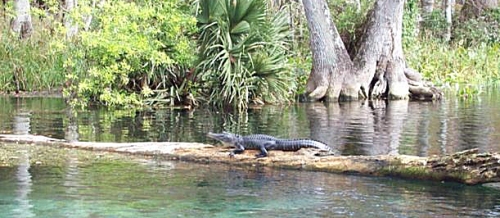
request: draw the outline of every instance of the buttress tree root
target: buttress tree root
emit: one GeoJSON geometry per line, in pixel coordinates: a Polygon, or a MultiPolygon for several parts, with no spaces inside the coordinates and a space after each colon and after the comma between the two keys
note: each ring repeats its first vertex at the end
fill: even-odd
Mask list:
{"type": "Polygon", "coordinates": [[[362,34],[354,52],[348,52],[331,18],[329,9],[325,0],[303,0],[304,8],[310,32],[310,45],[313,59],[311,72],[307,84],[307,91],[311,99],[318,100],[334,101],[339,100],[378,99],[440,99],[442,95],[441,91],[431,85],[423,81],[421,76],[417,71],[407,68],[404,57],[402,45],[403,12],[404,0],[377,0],[367,15],[366,20],[362,29],[362,34]]]}

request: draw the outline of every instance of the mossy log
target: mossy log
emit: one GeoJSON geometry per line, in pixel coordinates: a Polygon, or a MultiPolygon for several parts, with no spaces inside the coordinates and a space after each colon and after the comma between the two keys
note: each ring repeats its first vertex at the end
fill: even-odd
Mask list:
{"type": "Polygon", "coordinates": [[[143,155],[172,160],[178,160],[205,163],[221,163],[242,166],[259,166],[303,170],[378,176],[393,176],[411,179],[418,179],[440,181],[454,181],[470,185],[493,182],[500,182],[499,170],[500,166],[500,153],[478,153],[477,148],[443,156],[419,157],[415,156],[401,155],[353,156],[314,156],[317,152],[313,149],[304,149],[294,152],[271,151],[269,156],[265,158],[254,158],[258,151],[247,151],[243,154],[230,158],[229,149],[200,143],[176,142],[157,142],[123,143],[79,142],[72,142],[40,136],[26,135],[0,135],[0,141],[4,142],[59,146],[65,147],[143,155]]]}

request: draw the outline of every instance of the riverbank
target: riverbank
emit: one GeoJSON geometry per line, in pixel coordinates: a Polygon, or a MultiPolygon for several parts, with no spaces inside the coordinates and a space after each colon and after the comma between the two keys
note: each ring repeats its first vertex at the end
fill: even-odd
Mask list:
{"type": "Polygon", "coordinates": [[[17,92],[10,92],[0,91],[0,97],[39,97],[58,98],[63,98],[62,89],[58,89],[56,90],[36,91],[22,91],[15,93],[17,92]]]}
{"type": "Polygon", "coordinates": [[[241,166],[258,166],[276,168],[342,173],[376,176],[393,176],[405,178],[439,181],[453,181],[471,185],[492,182],[500,182],[500,154],[494,153],[488,153],[478,154],[477,150],[470,150],[440,157],[422,157],[403,155],[351,156],[315,156],[314,149],[302,149],[296,152],[271,151],[268,158],[255,158],[256,151],[247,151],[243,154],[229,157],[229,149],[201,143],[173,142],[110,143],[94,142],[73,142],[41,136],[27,135],[12,135],[2,134],[0,138],[1,142],[33,144],[43,146],[56,146],[89,150],[123,153],[137,155],[160,157],[169,160],[177,160],[201,163],[218,163],[241,166]]]}

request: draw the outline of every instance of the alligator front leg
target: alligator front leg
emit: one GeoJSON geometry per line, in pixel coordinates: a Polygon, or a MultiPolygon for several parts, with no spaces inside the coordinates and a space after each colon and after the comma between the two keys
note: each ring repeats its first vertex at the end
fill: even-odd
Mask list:
{"type": "Polygon", "coordinates": [[[244,151],[244,149],[238,149],[240,148],[236,149],[235,149],[230,152],[229,156],[232,158],[237,154],[242,154],[244,151]]]}
{"type": "Polygon", "coordinates": [[[237,154],[242,154],[245,150],[244,146],[238,143],[236,144],[235,145],[235,149],[230,152],[229,156],[232,158],[237,154]]]}

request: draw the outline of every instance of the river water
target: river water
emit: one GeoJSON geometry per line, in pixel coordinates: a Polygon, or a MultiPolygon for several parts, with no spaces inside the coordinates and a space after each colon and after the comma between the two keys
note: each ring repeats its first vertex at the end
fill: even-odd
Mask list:
{"type": "MultiPolygon", "coordinates": [[[[232,217],[236,216],[265,217],[492,217],[500,216],[500,191],[482,186],[467,186],[451,183],[412,181],[393,178],[377,178],[314,172],[245,168],[223,165],[205,165],[126,157],[110,162],[69,159],[64,164],[51,167],[34,165],[27,163],[14,167],[0,167],[0,217],[201,217],[232,217]]],[[[268,106],[250,109],[247,113],[238,113],[202,108],[191,110],[156,109],[145,111],[95,109],[82,112],[69,111],[61,99],[43,98],[0,98],[0,133],[35,134],[71,140],[124,142],[129,141],[184,141],[215,143],[205,137],[207,132],[231,131],[243,134],[262,133],[288,138],[307,137],[323,141],[343,155],[405,154],[422,156],[446,154],[470,148],[478,148],[482,151],[500,152],[500,92],[496,91],[471,99],[448,98],[441,102],[357,102],[337,104],[305,103],[283,106],[268,106]]],[[[19,158],[30,158],[30,150],[20,148],[19,158]]]]}

